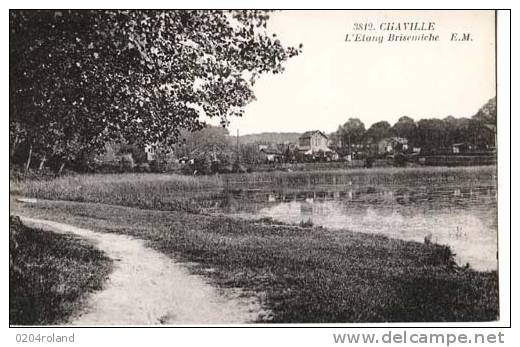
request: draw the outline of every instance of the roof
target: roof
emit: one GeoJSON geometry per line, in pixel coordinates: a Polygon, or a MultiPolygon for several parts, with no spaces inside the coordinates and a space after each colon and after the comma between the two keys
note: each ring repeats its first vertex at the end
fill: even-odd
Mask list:
{"type": "Polygon", "coordinates": [[[259,150],[265,154],[269,154],[282,155],[281,151],[277,149],[271,148],[263,148],[259,150]]]}
{"type": "Polygon", "coordinates": [[[496,131],[496,126],[495,124],[491,124],[487,123],[489,124],[484,124],[484,128],[492,131],[496,131]]]}
{"type": "Polygon", "coordinates": [[[318,130],[313,130],[311,131],[307,131],[305,132],[299,137],[300,139],[305,138],[309,138],[313,135],[317,133],[318,133],[323,136],[323,137],[328,138],[324,133],[318,130]]]}

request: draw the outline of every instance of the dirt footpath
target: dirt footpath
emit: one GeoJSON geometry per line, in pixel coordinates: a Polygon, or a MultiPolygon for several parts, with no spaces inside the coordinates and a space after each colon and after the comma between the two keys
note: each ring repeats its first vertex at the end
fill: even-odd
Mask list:
{"type": "Polygon", "coordinates": [[[145,246],[144,241],[124,235],[97,232],[51,221],[21,217],[22,221],[29,226],[61,233],[72,233],[91,241],[101,250],[114,260],[114,268],[103,290],[93,293],[88,300],[86,309],[71,319],[72,325],[139,325],[216,324],[246,323],[255,321],[262,310],[256,301],[250,298],[224,296],[199,276],[190,274],[185,266],[158,252],[145,246]]]}

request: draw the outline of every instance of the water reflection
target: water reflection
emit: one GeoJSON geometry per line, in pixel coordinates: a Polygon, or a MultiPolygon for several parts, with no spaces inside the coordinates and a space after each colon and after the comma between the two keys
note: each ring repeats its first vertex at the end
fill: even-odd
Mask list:
{"type": "Polygon", "coordinates": [[[240,196],[236,196],[236,204],[229,206],[227,212],[253,216],[268,217],[287,223],[297,223],[310,220],[315,224],[334,229],[346,229],[358,232],[382,234],[395,238],[423,242],[425,237],[431,235],[431,242],[450,245],[456,255],[457,262],[462,265],[468,263],[477,270],[495,270],[497,266],[497,217],[496,188],[492,185],[478,185],[480,186],[458,187],[432,186],[383,188],[379,187],[351,187],[312,191],[298,191],[242,192],[240,196]]]}

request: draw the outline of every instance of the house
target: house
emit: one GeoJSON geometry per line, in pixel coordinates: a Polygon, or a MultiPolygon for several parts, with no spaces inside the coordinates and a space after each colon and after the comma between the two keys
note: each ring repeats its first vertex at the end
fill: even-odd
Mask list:
{"type": "Polygon", "coordinates": [[[332,150],[328,146],[328,137],[322,132],[318,130],[308,131],[303,134],[299,137],[299,142],[298,149],[306,154],[311,154],[316,153],[321,151],[324,152],[329,152],[332,150]]]}
{"type": "Polygon", "coordinates": [[[154,146],[148,144],[144,146],[144,151],[146,158],[146,160],[149,162],[154,160],[156,154],[154,146]]]}
{"type": "Polygon", "coordinates": [[[263,148],[259,151],[265,156],[265,161],[270,162],[268,163],[282,162],[283,160],[283,155],[281,151],[279,149],[275,148],[267,147],[269,148],[263,148]]]}
{"type": "Polygon", "coordinates": [[[408,141],[406,138],[396,137],[388,137],[390,138],[385,138],[381,140],[377,143],[378,150],[378,154],[383,154],[392,153],[400,151],[407,151],[408,149],[408,141]]]}

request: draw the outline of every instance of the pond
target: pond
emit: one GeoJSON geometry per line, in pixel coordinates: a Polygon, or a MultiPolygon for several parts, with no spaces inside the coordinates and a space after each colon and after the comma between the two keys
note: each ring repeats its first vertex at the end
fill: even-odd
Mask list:
{"type": "Polygon", "coordinates": [[[331,186],[300,190],[288,189],[247,189],[235,192],[223,212],[250,218],[270,217],[278,221],[289,223],[311,222],[315,225],[333,229],[384,235],[394,238],[422,242],[427,238],[434,243],[449,245],[455,254],[457,264],[464,265],[468,264],[477,271],[497,270],[497,206],[496,185],[492,182],[472,182],[450,184],[418,184],[414,186],[377,186],[362,187],[348,186],[331,186]]]}

